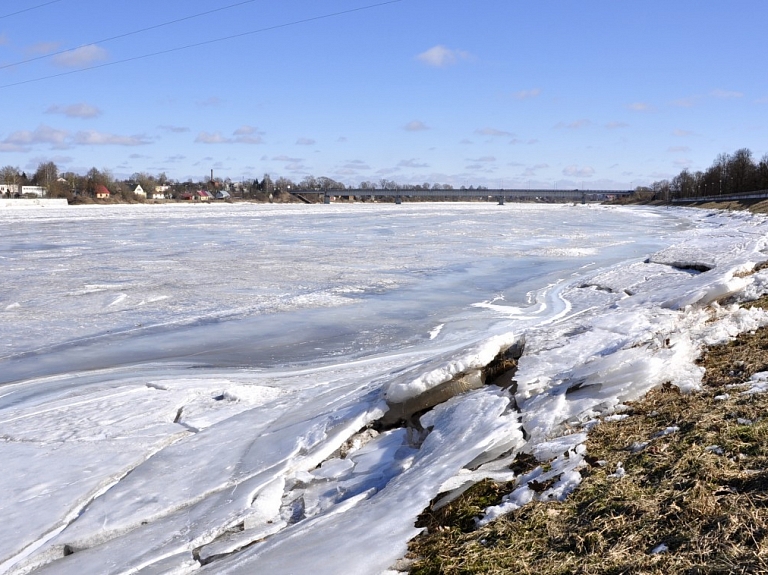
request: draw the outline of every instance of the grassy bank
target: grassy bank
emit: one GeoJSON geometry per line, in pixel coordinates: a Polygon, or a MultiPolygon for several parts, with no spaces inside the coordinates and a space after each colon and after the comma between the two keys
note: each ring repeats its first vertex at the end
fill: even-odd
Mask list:
{"type": "MultiPolygon", "coordinates": [[[[473,519],[512,490],[513,485],[485,481],[473,487],[455,502],[435,512],[426,509],[419,521],[425,532],[410,543],[411,575],[533,573],[538,575],[646,573],[661,574],[768,573],[768,393],[746,394],[749,385],[743,384],[755,373],[768,370],[768,328],[741,335],[728,344],[706,349],[699,361],[706,371],[701,392],[686,395],[669,385],[654,389],[639,401],[631,403],[624,419],[601,423],[589,433],[587,448],[589,467],[582,470],[583,482],[564,502],[534,502],[479,529],[473,519]]],[[[756,206],[739,207],[709,204],[700,206],[768,212],[768,201],[756,206]]],[[[539,464],[529,456],[517,458],[520,474],[539,464]]],[[[768,296],[744,305],[768,309],[768,296]]]]}
{"type": "Polygon", "coordinates": [[[703,202],[690,204],[690,207],[696,207],[714,209],[736,210],[743,211],[747,210],[753,213],[757,213],[764,214],[768,213],[768,200],[743,200],[741,201],[713,202],[703,202]]]}

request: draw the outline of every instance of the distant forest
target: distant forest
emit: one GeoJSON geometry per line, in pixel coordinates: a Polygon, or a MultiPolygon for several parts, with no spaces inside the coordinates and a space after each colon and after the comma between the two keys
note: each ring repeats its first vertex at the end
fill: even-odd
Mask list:
{"type": "Polygon", "coordinates": [[[688,198],[714,196],[721,196],[761,191],[768,191],[768,154],[764,155],[760,161],[754,161],[752,152],[744,147],[731,154],[720,154],[709,168],[704,171],[690,172],[687,168],[670,180],[663,180],[655,182],[648,188],[640,188],[639,191],[651,191],[660,199],[688,198]]]}

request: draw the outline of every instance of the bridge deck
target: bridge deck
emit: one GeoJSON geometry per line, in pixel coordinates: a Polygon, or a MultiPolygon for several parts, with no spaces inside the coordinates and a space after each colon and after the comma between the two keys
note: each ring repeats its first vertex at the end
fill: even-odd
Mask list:
{"type": "Polygon", "coordinates": [[[327,196],[357,196],[380,197],[457,197],[499,199],[528,198],[552,198],[581,199],[585,197],[599,196],[603,198],[607,196],[625,196],[635,192],[631,190],[568,190],[534,189],[521,190],[509,189],[459,190],[393,190],[371,189],[317,190],[297,190],[296,193],[321,193],[327,196]]]}

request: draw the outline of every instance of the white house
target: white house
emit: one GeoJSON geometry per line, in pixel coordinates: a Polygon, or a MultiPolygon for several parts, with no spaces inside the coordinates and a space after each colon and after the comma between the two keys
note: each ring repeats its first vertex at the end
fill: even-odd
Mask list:
{"type": "Polygon", "coordinates": [[[216,193],[215,198],[215,199],[222,200],[226,200],[231,198],[231,196],[229,192],[224,190],[221,190],[216,193]]]}
{"type": "Polygon", "coordinates": [[[146,199],[147,195],[147,194],[143,189],[141,185],[139,183],[133,191],[134,195],[146,199]]]}
{"type": "Polygon", "coordinates": [[[170,191],[171,187],[168,185],[161,185],[155,187],[155,191],[152,195],[152,199],[167,199],[170,195],[170,191]]]}

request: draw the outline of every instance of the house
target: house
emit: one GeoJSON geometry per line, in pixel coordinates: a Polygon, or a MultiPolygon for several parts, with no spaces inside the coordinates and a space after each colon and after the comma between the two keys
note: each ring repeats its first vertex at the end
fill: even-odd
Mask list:
{"type": "Polygon", "coordinates": [[[231,198],[230,192],[223,190],[216,192],[215,199],[220,200],[227,200],[231,198]]]}
{"type": "Polygon", "coordinates": [[[180,197],[180,199],[185,201],[202,202],[207,202],[211,200],[212,196],[209,192],[203,190],[199,190],[194,192],[184,192],[180,197]]]}
{"type": "Polygon", "coordinates": [[[133,191],[134,195],[138,197],[146,199],[147,198],[147,194],[143,189],[141,185],[139,183],[133,191]]]}
{"type": "Polygon", "coordinates": [[[106,187],[102,185],[98,185],[96,188],[95,193],[95,197],[98,199],[109,199],[110,197],[110,192],[106,187]]]}
{"type": "Polygon", "coordinates": [[[171,186],[167,185],[159,185],[161,186],[156,186],[154,191],[152,194],[152,199],[159,200],[169,199],[170,196],[171,186]]]}

